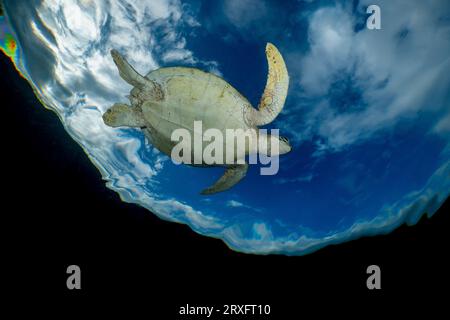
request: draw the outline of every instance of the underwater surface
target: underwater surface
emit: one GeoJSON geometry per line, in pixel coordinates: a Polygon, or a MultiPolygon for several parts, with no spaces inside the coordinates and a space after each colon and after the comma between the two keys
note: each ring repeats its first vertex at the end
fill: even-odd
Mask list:
{"type": "Polygon", "coordinates": [[[101,173],[108,187],[119,193],[123,201],[139,204],[163,219],[187,224],[198,233],[222,239],[232,249],[248,253],[300,255],[312,252],[327,245],[339,243],[363,236],[387,233],[404,223],[413,224],[424,214],[433,215],[450,194],[450,3],[443,1],[378,1],[382,14],[382,30],[365,29],[367,1],[207,1],[150,0],[146,1],[42,0],[3,0],[4,16],[0,17],[0,50],[9,56],[22,76],[28,80],[43,105],[56,112],[70,135],[78,142],[101,173]],[[264,49],[267,42],[273,42],[283,55],[291,78],[287,101],[282,113],[266,128],[276,128],[291,141],[294,151],[281,157],[278,175],[266,176],[259,175],[260,165],[251,165],[247,177],[229,191],[205,197],[199,193],[223,174],[222,168],[199,168],[177,165],[149,144],[139,130],[128,128],[112,129],[103,123],[101,115],[116,102],[126,102],[131,87],[121,79],[109,53],[114,48],[123,53],[141,74],[164,66],[193,66],[219,75],[234,86],[256,107],[265,85],[267,72],[264,49]]]}

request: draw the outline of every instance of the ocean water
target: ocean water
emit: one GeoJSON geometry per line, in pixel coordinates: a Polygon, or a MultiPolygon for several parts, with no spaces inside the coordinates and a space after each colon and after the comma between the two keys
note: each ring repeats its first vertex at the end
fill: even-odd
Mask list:
{"type": "MultiPolygon", "coordinates": [[[[70,1],[4,1],[5,16],[0,18],[1,50],[11,59],[19,73],[30,83],[43,106],[56,112],[70,136],[80,145],[101,173],[107,187],[119,193],[123,201],[138,204],[163,219],[188,225],[197,233],[222,239],[231,249],[252,253],[307,254],[324,246],[351,240],[363,236],[387,233],[403,223],[415,224],[424,213],[431,216],[448,197],[450,188],[449,137],[449,32],[447,21],[429,12],[423,14],[422,35],[394,37],[403,26],[394,24],[378,37],[366,30],[352,31],[362,13],[354,8],[331,7],[323,5],[276,7],[274,13],[289,9],[303,19],[287,19],[286,24],[262,25],[260,33],[251,33],[252,20],[246,22],[231,15],[233,9],[226,4],[196,6],[196,2],[158,1],[70,1]],[[221,76],[240,90],[256,106],[265,83],[266,66],[263,49],[267,41],[275,42],[285,57],[292,82],[284,111],[269,128],[277,128],[293,142],[294,151],[281,158],[279,174],[272,176],[260,176],[258,166],[251,167],[247,177],[230,191],[207,197],[200,195],[200,191],[214,182],[224,171],[219,168],[195,168],[176,165],[147,142],[139,130],[127,128],[113,129],[104,125],[101,116],[114,102],[125,102],[131,87],[120,78],[109,54],[113,48],[123,52],[141,74],[160,67],[177,65],[194,66],[221,76]],[[336,16],[347,22],[329,29],[327,22],[336,16]],[[275,33],[279,30],[297,30],[290,38],[275,33]],[[410,61],[419,61],[410,73],[404,71],[410,61]],[[429,33],[442,37],[428,44],[429,33]],[[338,35],[334,42],[322,35],[338,35]],[[388,48],[379,48],[376,41],[381,41],[388,48]],[[367,53],[379,50],[377,57],[367,53]],[[378,68],[372,67],[374,58],[378,68]]],[[[393,13],[401,9],[391,4],[393,13]]],[[[271,12],[262,10],[268,20],[271,12]]],[[[444,4],[441,12],[450,12],[444,4]]],[[[411,14],[406,8],[404,16],[411,14]]]]}

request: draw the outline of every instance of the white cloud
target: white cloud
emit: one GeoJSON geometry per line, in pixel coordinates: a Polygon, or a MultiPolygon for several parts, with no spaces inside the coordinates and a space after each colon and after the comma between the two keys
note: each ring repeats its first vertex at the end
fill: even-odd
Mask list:
{"type": "Polygon", "coordinates": [[[320,9],[311,18],[309,26],[308,40],[310,44],[310,52],[300,63],[301,80],[300,84],[306,90],[309,95],[325,95],[330,87],[333,76],[336,72],[349,71],[350,66],[349,62],[352,46],[353,30],[352,32],[353,21],[352,16],[341,7],[320,9]]]}
{"type": "Polygon", "coordinates": [[[244,204],[238,201],[234,200],[230,200],[227,202],[227,206],[230,207],[244,207],[244,204]]]}
{"type": "Polygon", "coordinates": [[[223,222],[216,218],[209,216],[204,215],[201,211],[195,209],[190,206],[179,201],[174,199],[170,199],[166,200],[156,200],[151,207],[152,210],[157,210],[157,214],[164,218],[174,221],[183,221],[189,223],[189,225],[193,226],[196,231],[201,231],[205,232],[218,229],[223,229],[223,222]]]}
{"type": "Polygon", "coordinates": [[[253,23],[266,17],[268,12],[268,9],[264,1],[256,0],[226,0],[223,5],[224,7],[224,13],[231,23],[240,28],[249,26],[253,24],[253,23]]]}
{"type": "Polygon", "coordinates": [[[262,210],[258,208],[253,207],[249,205],[247,205],[239,201],[231,199],[226,202],[226,206],[228,207],[235,208],[242,208],[252,210],[257,212],[261,212],[262,210]]]}
{"type": "MultiPolygon", "coordinates": [[[[420,111],[422,116],[439,113],[448,114],[447,94],[450,83],[450,60],[448,54],[450,50],[450,25],[443,15],[450,7],[446,1],[433,1],[426,3],[418,1],[410,2],[378,1],[382,11],[382,30],[355,30],[355,21],[349,8],[339,6],[322,8],[316,11],[309,20],[308,40],[310,45],[309,51],[298,61],[297,47],[286,55],[292,58],[287,62],[294,79],[300,80],[291,87],[292,110],[287,110],[291,114],[307,114],[302,118],[290,117],[291,121],[304,122],[303,130],[298,130],[298,126],[288,123],[286,127],[299,140],[319,137],[316,141],[322,152],[328,150],[340,150],[352,144],[363,141],[376,133],[405,119],[414,119],[420,111]],[[333,98],[333,85],[340,85],[347,80],[350,87],[358,97],[352,106],[341,105],[341,100],[333,98]],[[296,100],[300,97],[309,100],[296,106],[296,100]]],[[[371,1],[361,1],[360,8],[361,12],[369,5],[371,1]]]]}

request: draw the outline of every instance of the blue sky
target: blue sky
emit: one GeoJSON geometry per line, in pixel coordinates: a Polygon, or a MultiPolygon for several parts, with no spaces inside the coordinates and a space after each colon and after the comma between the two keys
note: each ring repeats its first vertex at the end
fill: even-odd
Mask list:
{"type": "Polygon", "coordinates": [[[108,186],[119,192],[124,200],[145,206],[162,218],[188,224],[199,233],[221,238],[235,250],[258,253],[305,254],[330,243],[340,242],[364,235],[389,231],[409,218],[412,223],[424,210],[432,214],[448,195],[449,186],[450,88],[450,4],[445,1],[278,1],[237,0],[219,1],[67,1],[45,1],[5,1],[6,11],[22,51],[22,68],[44,103],[58,113],[72,137],[81,145],[108,182],[108,186]],[[231,191],[207,197],[198,194],[224,172],[219,168],[201,169],[174,165],[145,142],[141,133],[132,129],[111,129],[102,124],[100,114],[116,101],[124,101],[130,87],[119,78],[108,52],[114,47],[124,53],[142,74],[159,67],[180,65],[193,66],[221,75],[249,99],[256,106],[265,84],[267,69],[264,52],[266,42],[273,42],[285,57],[291,80],[288,96],[284,110],[268,128],[280,128],[280,134],[289,138],[295,150],[281,158],[279,175],[260,177],[258,167],[251,167],[246,178],[231,191]],[[364,29],[367,5],[376,3],[381,7],[382,30],[364,29]]]}

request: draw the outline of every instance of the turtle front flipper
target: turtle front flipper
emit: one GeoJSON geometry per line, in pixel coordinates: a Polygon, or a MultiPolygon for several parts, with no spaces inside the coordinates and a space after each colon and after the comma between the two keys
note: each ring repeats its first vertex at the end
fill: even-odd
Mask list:
{"type": "Polygon", "coordinates": [[[128,62],[118,51],[113,49],[111,53],[112,58],[118,69],[121,77],[123,79],[132,86],[141,90],[149,89],[150,93],[153,93],[158,98],[161,94],[161,88],[159,84],[139,74],[128,62]]]}
{"type": "Polygon", "coordinates": [[[281,111],[284,105],[287,95],[289,83],[289,75],[283,58],[277,48],[269,42],[266,47],[266,56],[269,69],[266,86],[262,96],[257,110],[250,106],[247,106],[246,115],[246,120],[249,125],[254,126],[261,126],[269,123],[273,121],[281,111]]]}
{"type": "Polygon", "coordinates": [[[227,190],[232,187],[236,184],[243,178],[244,178],[247,172],[248,168],[248,164],[244,164],[240,165],[233,165],[229,166],[222,177],[217,180],[215,184],[209,187],[201,192],[202,195],[207,195],[216,193],[221,192],[227,190]]]}

